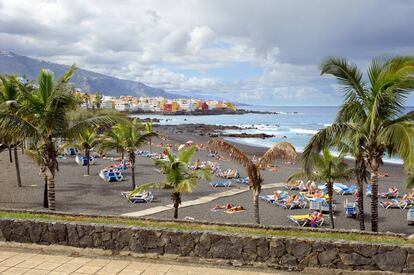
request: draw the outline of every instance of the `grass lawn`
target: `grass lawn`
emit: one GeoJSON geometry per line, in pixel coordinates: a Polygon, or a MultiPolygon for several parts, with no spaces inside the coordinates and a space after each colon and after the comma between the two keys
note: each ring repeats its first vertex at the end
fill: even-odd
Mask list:
{"type": "Polygon", "coordinates": [[[135,226],[147,228],[162,229],[171,229],[185,231],[208,231],[232,234],[241,234],[261,236],[305,238],[321,240],[333,240],[352,241],[372,243],[380,243],[404,245],[414,245],[414,240],[409,240],[398,236],[374,235],[360,234],[353,232],[346,233],[340,232],[327,232],[300,230],[252,228],[248,227],[224,225],[209,225],[193,223],[187,223],[168,221],[157,221],[133,219],[110,217],[93,217],[49,214],[37,213],[0,211],[0,219],[8,218],[11,219],[33,219],[47,221],[76,222],[83,223],[90,223],[106,225],[116,225],[135,226]]]}

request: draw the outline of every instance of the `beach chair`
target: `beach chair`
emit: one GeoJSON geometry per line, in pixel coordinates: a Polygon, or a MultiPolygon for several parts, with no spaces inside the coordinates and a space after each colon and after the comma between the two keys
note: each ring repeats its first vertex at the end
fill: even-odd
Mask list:
{"type": "Polygon", "coordinates": [[[381,201],[380,204],[383,208],[387,209],[392,208],[406,209],[409,203],[405,200],[400,200],[394,199],[390,201],[381,201]]]}
{"type": "Polygon", "coordinates": [[[372,195],[372,186],[370,183],[367,187],[366,194],[367,197],[371,197],[372,195]]]}
{"type": "Polygon", "coordinates": [[[288,192],[284,191],[276,191],[280,193],[279,199],[277,200],[275,200],[275,196],[273,195],[260,195],[259,198],[264,201],[270,203],[275,203],[275,201],[282,201],[288,198],[289,196],[288,192]]]}
{"type": "Polygon", "coordinates": [[[334,183],[333,186],[334,191],[341,195],[350,195],[354,194],[357,190],[357,186],[356,185],[352,185],[348,187],[349,186],[339,183],[334,183]]]}
{"type": "MultiPolygon", "coordinates": [[[[301,227],[305,227],[307,225],[311,225],[312,219],[312,215],[310,214],[306,214],[302,215],[291,215],[287,216],[287,218],[296,224],[301,227]]],[[[316,227],[319,227],[323,225],[324,219],[322,216],[319,220],[316,221],[315,220],[313,225],[316,227]]]]}
{"type": "Polygon", "coordinates": [[[307,191],[307,188],[305,186],[303,181],[301,180],[299,181],[293,182],[289,182],[285,184],[285,188],[289,190],[294,190],[307,191]]]}
{"type": "Polygon", "coordinates": [[[307,205],[305,198],[300,194],[298,194],[294,200],[290,203],[286,201],[288,200],[282,200],[274,201],[273,203],[287,210],[289,210],[297,208],[305,208],[307,205]]]}
{"type": "Polygon", "coordinates": [[[247,177],[244,177],[236,179],[236,182],[241,184],[248,185],[249,185],[249,178],[247,177]]]}
{"type": "MultiPolygon", "coordinates": [[[[312,210],[324,212],[329,212],[329,202],[324,198],[311,198],[313,199],[309,199],[309,209],[312,210]]],[[[333,211],[335,211],[336,206],[334,203],[332,206],[333,211]]]]}
{"type": "Polygon", "coordinates": [[[345,213],[348,218],[355,218],[357,214],[357,203],[355,202],[349,202],[346,200],[344,204],[345,213]]]}
{"type": "Polygon", "coordinates": [[[69,156],[74,156],[78,153],[78,149],[74,147],[68,147],[64,149],[65,154],[69,156]]]}
{"type": "MultiPolygon", "coordinates": [[[[85,156],[81,156],[77,155],[75,159],[75,162],[80,165],[82,166],[86,166],[88,164],[88,160],[85,156]]],[[[95,161],[93,157],[91,155],[89,158],[89,165],[93,165],[95,161]]]]}
{"type": "Polygon", "coordinates": [[[151,193],[153,192],[145,192],[138,194],[132,195],[134,196],[129,196],[130,194],[130,192],[121,192],[121,195],[125,197],[130,203],[150,203],[153,201],[154,197],[155,196],[151,193]]]}
{"type": "Polygon", "coordinates": [[[104,180],[107,182],[119,182],[123,180],[123,176],[121,172],[116,170],[110,170],[108,171],[104,169],[100,171],[99,176],[104,180]]]}
{"type": "Polygon", "coordinates": [[[414,224],[414,208],[410,208],[407,213],[407,221],[408,225],[410,225],[414,224]]]}
{"type": "Polygon", "coordinates": [[[392,198],[397,198],[399,196],[399,192],[397,191],[395,192],[390,192],[378,193],[378,196],[381,198],[391,199],[392,198]]]}
{"type": "Polygon", "coordinates": [[[224,181],[217,181],[209,182],[209,184],[213,187],[229,187],[231,186],[231,182],[230,180],[226,180],[224,181]]]}

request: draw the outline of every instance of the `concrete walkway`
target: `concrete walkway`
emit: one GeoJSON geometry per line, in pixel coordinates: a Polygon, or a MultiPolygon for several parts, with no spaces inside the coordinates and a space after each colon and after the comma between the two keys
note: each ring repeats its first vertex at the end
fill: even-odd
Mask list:
{"type": "MultiPolygon", "coordinates": [[[[48,274],[52,275],[77,274],[124,274],[129,275],[133,274],[150,275],[212,275],[251,275],[255,274],[268,275],[259,270],[236,268],[216,267],[174,263],[165,263],[161,260],[153,260],[137,259],[129,257],[77,257],[55,254],[43,254],[38,251],[2,247],[0,250],[0,273],[13,275],[22,274],[48,274]]],[[[273,272],[270,274],[288,274],[285,272],[273,272]]]]}
{"type": "MultiPolygon", "coordinates": [[[[245,192],[250,189],[247,187],[241,187],[237,189],[232,189],[223,192],[211,194],[207,196],[201,197],[194,200],[182,202],[180,208],[185,207],[197,205],[207,203],[220,198],[231,196],[245,192]]],[[[157,213],[173,209],[173,204],[169,204],[167,205],[154,207],[139,211],[126,213],[122,214],[122,216],[135,217],[139,217],[156,214],[157,213]]],[[[262,186],[262,189],[268,189],[272,188],[283,187],[285,183],[274,183],[270,184],[266,184],[262,186]]]]}

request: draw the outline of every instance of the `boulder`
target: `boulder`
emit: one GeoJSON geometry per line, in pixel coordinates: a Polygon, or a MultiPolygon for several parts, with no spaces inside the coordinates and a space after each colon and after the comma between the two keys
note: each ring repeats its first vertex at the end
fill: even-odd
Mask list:
{"type": "Polygon", "coordinates": [[[348,254],[344,253],[340,253],[340,258],[343,264],[350,266],[360,266],[367,265],[371,263],[371,260],[359,254],[355,253],[348,254]]]}

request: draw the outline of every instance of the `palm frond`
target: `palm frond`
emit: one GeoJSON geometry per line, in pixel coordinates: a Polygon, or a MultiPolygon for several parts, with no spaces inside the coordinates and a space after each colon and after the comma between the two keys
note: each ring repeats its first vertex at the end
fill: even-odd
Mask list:
{"type": "Polygon", "coordinates": [[[268,150],[265,153],[258,161],[257,165],[259,169],[261,169],[265,168],[265,167],[276,159],[281,159],[293,161],[297,159],[297,154],[295,149],[293,145],[287,142],[280,142],[275,144],[268,150]]]}
{"type": "Polygon", "coordinates": [[[246,168],[248,168],[253,165],[252,161],[241,151],[238,148],[231,144],[225,141],[217,139],[211,139],[208,143],[208,147],[214,150],[219,151],[231,158],[242,165],[246,168]]]}
{"type": "Polygon", "coordinates": [[[187,148],[181,148],[183,149],[179,150],[178,155],[179,160],[185,163],[190,163],[193,156],[196,151],[196,147],[195,146],[191,146],[187,148]]]}
{"type": "Polygon", "coordinates": [[[357,99],[361,101],[365,101],[366,97],[364,92],[366,84],[362,80],[362,73],[355,64],[350,64],[346,59],[337,57],[330,57],[324,61],[321,66],[321,75],[329,74],[333,76],[337,79],[339,85],[341,86],[342,90],[345,94],[346,98],[352,98],[357,99]]]}

